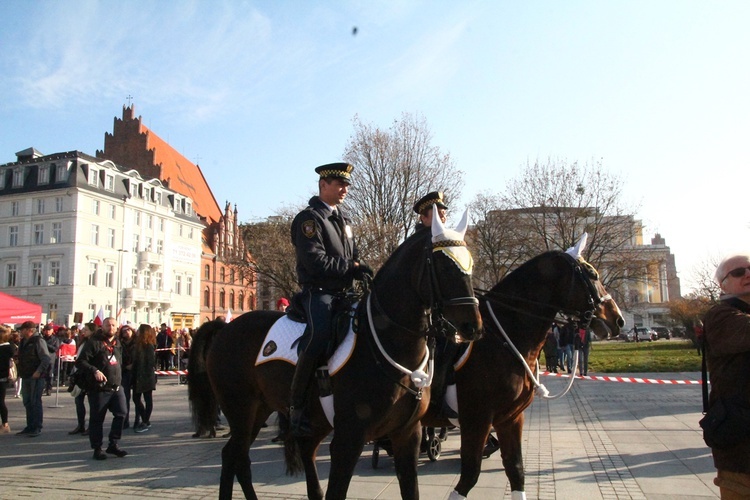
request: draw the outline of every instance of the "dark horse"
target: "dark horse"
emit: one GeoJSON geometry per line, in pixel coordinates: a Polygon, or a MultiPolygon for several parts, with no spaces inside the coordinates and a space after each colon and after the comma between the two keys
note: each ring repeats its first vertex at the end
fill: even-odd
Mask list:
{"type": "MultiPolygon", "coordinates": [[[[504,468],[510,483],[514,500],[525,499],[525,482],[522,455],[522,434],[525,409],[532,403],[535,393],[535,385],[526,367],[510,345],[515,347],[526,363],[533,369],[544,344],[547,331],[559,312],[570,321],[577,321],[590,326],[600,338],[617,335],[624,322],[619,309],[600,282],[596,270],[581,257],[581,250],[585,242],[585,235],[577,245],[566,252],[552,251],[533,258],[508,275],[490,290],[478,295],[485,331],[483,338],[472,344],[468,357],[456,372],[456,383],[461,440],[461,476],[450,499],[465,498],[479,478],[484,447],[492,427],[496,430],[504,468]],[[509,337],[509,341],[501,334],[501,327],[509,337]]],[[[429,416],[422,421],[429,425],[440,425],[441,421],[432,421],[429,416]]]]}
{"type": "MultiPolygon", "coordinates": [[[[326,498],[345,499],[356,463],[366,442],[385,436],[391,438],[402,498],[418,499],[417,465],[421,435],[420,420],[426,410],[428,398],[422,398],[423,388],[427,383],[427,335],[462,335],[467,341],[478,338],[481,331],[481,319],[471,283],[472,260],[463,240],[467,222],[465,218],[456,230],[445,229],[439,220],[433,221],[432,230],[420,230],[401,244],[379,271],[355,313],[356,330],[354,347],[345,365],[330,376],[333,401],[335,434],[330,445],[331,465],[326,498]]],[[[248,452],[262,425],[273,411],[287,412],[294,365],[284,360],[255,364],[268,330],[283,314],[269,311],[255,311],[244,314],[222,328],[216,321],[202,326],[194,338],[189,367],[189,387],[194,417],[201,428],[210,428],[216,420],[216,408],[211,389],[230,426],[231,436],[223,451],[219,498],[231,499],[235,475],[247,498],[257,498],[251,481],[251,463],[248,452]]],[[[319,388],[313,383],[311,408],[312,438],[286,438],[285,445],[287,469],[289,473],[305,472],[308,498],[323,499],[315,462],[318,445],[333,430],[318,399],[319,388]]]]}

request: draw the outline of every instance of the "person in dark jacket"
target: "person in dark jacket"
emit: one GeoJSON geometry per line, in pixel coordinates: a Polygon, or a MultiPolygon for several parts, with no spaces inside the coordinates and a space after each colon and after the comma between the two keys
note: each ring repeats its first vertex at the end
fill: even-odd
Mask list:
{"type": "Polygon", "coordinates": [[[52,390],[52,384],[56,377],[58,372],[58,368],[59,360],[57,355],[60,345],[60,338],[55,334],[53,325],[51,323],[44,326],[42,332],[42,336],[47,344],[50,356],[52,357],[52,360],[46,374],[44,375],[45,383],[44,395],[49,396],[52,390]]]}
{"type": "MultiPolygon", "coordinates": [[[[710,375],[709,409],[719,399],[733,399],[750,408],[750,254],[734,254],[724,259],[717,268],[715,278],[722,291],[720,302],[709,310],[703,320],[707,367],[710,375]]],[[[711,448],[717,474],[714,483],[720,488],[721,498],[750,498],[750,432],[743,436],[737,436],[736,444],[726,449],[711,448]]]]}
{"type": "Polygon", "coordinates": [[[133,400],[135,408],[134,432],[139,433],[148,431],[151,425],[150,419],[153,408],[153,392],[156,387],[157,379],[155,373],[156,358],[155,354],[156,334],[154,328],[146,324],[141,324],[136,335],[133,353],[132,383],[133,393],[133,400]]]}
{"type": "Polygon", "coordinates": [[[109,435],[109,444],[105,452],[120,457],[126,456],[127,452],[119,448],[118,443],[121,437],[126,412],[125,397],[122,385],[122,346],[116,335],[117,331],[116,320],[110,316],[104,320],[101,331],[93,335],[84,345],[76,362],[76,367],[87,375],[92,382],[91,387],[87,388],[90,414],[89,427],[89,438],[91,446],[94,451],[93,458],[100,460],[106,459],[107,455],[102,451],[103,437],[103,422],[108,410],[113,414],[113,418],[109,435]]]}
{"type": "Polygon", "coordinates": [[[317,167],[319,195],[311,198],[307,207],[296,215],[291,228],[291,240],[296,252],[296,269],[299,283],[302,289],[300,302],[305,310],[308,323],[298,347],[299,356],[291,388],[290,415],[290,431],[297,436],[307,436],[311,434],[310,424],[305,410],[308,403],[308,389],[313,375],[329,343],[335,303],[338,297],[343,296],[352,286],[354,279],[362,279],[366,275],[372,276],[372,269],[359,263],[359,256],[349,220],[339,207],[346,197],[350,183],[350,177],[353,167],[346,163],[333,163],[317,167]]]}
{"type": "Polygon", "coordinates": [[[37,330],[37,325],[30,321],[22,323],[20,330],[22,338],[19,348],[18,367],[18,375],[22,380],[22,387],[21,392],[26,413],[26,427],[16,434],[36,437],[41,433],[43,425],[43,414],[42,395],[45,385],[45,376],[52,362],[47,344],[37,330]]]}
{"type": "Polygon", "coordinates": [[[118,333],[122,348],[122,383],[126,404],[126,414],[123,429],[128,429],[130,426],[129,415],[130,417],[130,407],[132,391],[132,373],[134,342],[135,339],[133,329],[128,325],[122,325],[118,333]]]}
{"type": "MultiPolygon", "coordinates": [[[[88,430],[86,426],[86,408],[85,401],[87,392],[84,388],[74,399],[76,408],[77,422],[77,426],[73,430],[67,433],[70,435],[80,434],[84,436],[88,436],[88,430]]],[[[78,347],[76,357],[78,358],[85,344],[97,329],[95,323],[88,323],[81,328],[78,334],[78,347]]],[[[76,372],[77,368],[74,366],[72,374],[76,372]]]]}

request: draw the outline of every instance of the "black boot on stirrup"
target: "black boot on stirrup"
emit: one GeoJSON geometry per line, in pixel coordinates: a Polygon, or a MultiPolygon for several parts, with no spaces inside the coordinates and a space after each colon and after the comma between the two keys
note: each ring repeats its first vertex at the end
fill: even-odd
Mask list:
{"type": "Polygon", "coordinates": [[[312,437],[312,431],[310,421],[305,411],[304,407],[290,407],[290,431],[294,437],[312,437]]]}

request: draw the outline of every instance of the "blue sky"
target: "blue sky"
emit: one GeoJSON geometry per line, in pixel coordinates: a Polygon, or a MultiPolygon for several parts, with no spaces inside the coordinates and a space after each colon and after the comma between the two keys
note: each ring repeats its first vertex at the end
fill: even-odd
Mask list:
{"type": "Polygon", "coordinates": [[[199,163],[219,202],[236,202],[243,220],[263,219],[281,207],[304,203],[315,187],[314,166],[340,159],[352,129],[352,117],[386,128],[404,112],[423,114],[434,135],[433,144],[451,154],[467,182],[459,206],[470,202],[478,192],[500,192],[526,162],[553,158],[584,163],[601,159],[607,170],[624,178],[625,202],[646,225],[645,238],[661,232],[674,254],[685,292],[695,267],[730,250],[749,248],[747,198],[741,176],[750,159],[750,63],[750,2],[742,1],[400,1],[283,2],[219,1],[2,1],[0,6],[0,163],[15,161],[14,153],[31,146],[47,154],[75,149],[94,155],[130,95],[145,124],[191,159],[199,163]]]}

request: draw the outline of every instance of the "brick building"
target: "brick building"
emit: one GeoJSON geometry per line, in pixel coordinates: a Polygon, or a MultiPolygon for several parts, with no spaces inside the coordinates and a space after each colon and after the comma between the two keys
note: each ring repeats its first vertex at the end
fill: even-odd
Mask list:
{"type": "Polygon", "coordinates": [[[122,119],[115,118],[112,133],[105,133],[104,150],[95,152],[98,158],[107,159],[135,170],[144,176],[157,178],[168,188],[191,198],[194,204],[193,209],[204,223],[200,283],[201,296],[200,307],[200,317],[204,321],[227,315],[230,310],[233,317],[243,312],[256,309],[256,287],[254,278],[238,272],[231,262],[248,258],[239,227],[237,210],[227,202],[222,212],[199,166],[188,159],[144,125],[140,116],[136,118],[134,114],[134,105],[123,107],[122,119]]]}

